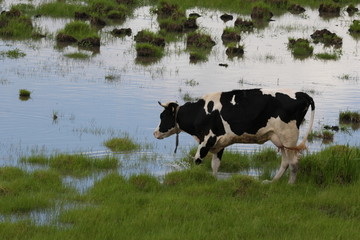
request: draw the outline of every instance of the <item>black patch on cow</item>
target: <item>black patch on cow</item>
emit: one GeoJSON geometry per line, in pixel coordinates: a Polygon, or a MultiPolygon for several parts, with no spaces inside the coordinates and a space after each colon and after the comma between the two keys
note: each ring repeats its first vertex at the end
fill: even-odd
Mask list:
{"type": "Polygon", "coordinates": [[[192,135],[196,136],[203,143],[205,136],[209,134],[210,130],[217,136],[225,134],[225,130],[221,118],[219,110],[212,111],[210,114],[206,114],[205,109],[204,111],[205,101],[201,99],[196,102],[187,103],[180,107],[178,113],[179,125],[182,130],[192,135]]]}
{"type": "Polygon", "coordinates": [[[212,147],[215,145],[217,139],[216,136],[212,136],[208,138],[206,145],[206,147],[210,149],[212,147]]]}
{"type": "Polygon", "coordinates": [[[213,101],[209,101],[209,104],[208,102],[207,107],[208,113],[211,113],[213,111],[214,103],[213,101]]]}
{"type": "Polygon", "coordinates": [[[223,148],[222,150],[220,150],[217,154],[218,159],[221,160],[224,150],[223,148]]]}
{"type": "Polygon", "coordinates": [[[220,113],[223,119],[229,123],[231,129],[235,134],[240,135],[244,133],[255,134],[260,128],[265,127],[268,121],[272,117],[276,118],[279,117],[283,122],[287,123],[292,120],[296,120],[298,128],[301,123],[306,113],[308,107],[311,103],[312,98],[305,93],[298,94],[296,95],[297,99],[294,99],[283,93],[276,93],[275,97],[268,94],[263,94],[260,89],[251,89],[249,90],[236,90],[229,92],[225,92],[221,94],[220,101],[222,105],[222,108],[220,113]],[[231,103],[234,98],[236,104],[231,103]]]}
{"type": "Polygon", "coordinates": [[[202,147],[200,150],[200,157],[201,159],[205,158],[209,151],[210,150],[205,147],[202,147]]]}

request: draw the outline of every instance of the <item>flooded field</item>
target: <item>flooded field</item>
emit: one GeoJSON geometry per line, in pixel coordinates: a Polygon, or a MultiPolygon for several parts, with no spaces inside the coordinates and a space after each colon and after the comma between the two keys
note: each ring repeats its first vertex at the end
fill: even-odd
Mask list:
{"type": "MultiPolygon", "coordinates": [[[[288,13],[274,17],[266,26],[242,33],[240,42],[245,52],[243,57],[230,58],[225,54],[226,48],[220,37],[225,27],[233,27],[236,16],[250,20],[250,16],[234,14],[234,20],[225,22],[220,19],[222,12],[198,8],[187,10],[187,14],[195,12],[201,15],[197,20],[199,31],[209,34],[216,43],[205,62],[191,63],[186,48],[186,34],[179,35],[176,41],[166,42],[164,56],[154,62],[143,64],[137,60],[134,37],[140,31],[146,29],[156,32],[160,29],[156,14],[152,13],[150,5],[135,10],[133,15],[120,24],[107,26],[99,30],[101,37],[101,46],[98,52],[82,50],[75,46],[58,47],[55,40],[56,33],[74,19],[41,17],[32,18],[34,25],[46,33],[46,37],[38,40],[22,40],[0,39],[0,106],[0,165],[24,166],[18,162],[19,157],[39,153],[53,154],[57,152],[86,153],[99,157],[110,152],[102,143],[112,137],[128,136],[145,147],[142,151],[131,154],[117,154],[123,165],[120,171],[126,175],[143,172],[161,175],[173,168],[173,161],[183,156],[196,142],[184,133],[180,135],[180,151],[174,156],[175,137],[160,141],[156,140],[152,134],[159,121],[160,108],[156,102],[174,100],[182,103],[187,99],[195,98],[210,92],[223,91],[239,88],[290,88],[307,92],[314,97],[316,105],[315,130],[321,131],[324,125],[338,126],[340,110],[360,111],[360,52],[359,39],[350,35],[348,30],[353,20],[360,18],[359,14],[350,16],[342,8],[340,17],[326,19],[319,16],[317,9],[307,9],[303,14],[295,15],[288,13]],[[310,43],[314,48],[313,56],[300,60],[294,57],[288,47],[288,38],[303,38],[311,40],[310,35],[325,28],[343,39],[342,48],[326,47],[321,43],[310,43]],[[115,28],[132,28],[131,36],[115,37],[110,32],[115,28]],[[337,60],[323,60],[314,55],[323,52],[336,54],[337,60]],[[19,89],[31,90],[31,98],[26,101],[19,99],[19,89]],[[18,49],[24,56],[16,58],[9,57],[4,53],[18,49]],[[66,55],[79,52],[86,54],[86,59],[72,59],[66,55]]],[[[349,127],[344,131],[335,132],[333,143],[360,146],[360,131],[349,127]]],[[[231,149],[253,151],[264,147],[257,145],[236,145],[231,149]]],[[[310,151],[317,151],[324,146],[321,140],[314,140],[309,146],[310,151]]],[[[15,1],[3,0],[0,4],[0,11],[7,11],[15,1]]],[[[79,185],[90,185],[83,182],[79,185]]],[[[84,182],[94,182],[88,179],[84,182]]]]}

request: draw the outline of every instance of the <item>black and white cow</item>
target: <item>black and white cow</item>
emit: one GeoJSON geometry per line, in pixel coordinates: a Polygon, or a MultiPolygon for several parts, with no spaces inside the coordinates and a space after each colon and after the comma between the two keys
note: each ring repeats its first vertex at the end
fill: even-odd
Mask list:
{"type": "Polygon", "coordinates": [[[306,148],[305,144],[312,127],[314,120],[315,105],[313,99],[307,94],[303,92],[295,92],[288,90],[280,91],[261,89],[251,89],[247,90],[235,90],[228,92],[220,92],[208,94],[195,102],[188,102],[181,106],[174,102],[169,102],[165,104],[159,103],[164,109],[160,116],[161,122],[154,132],[154,136],[158,139],[162,139],[183,131],[191,135],[198,141],[199,145],[195,157],[195,163],[200,164],[209,151],[213,154],[212,163],[213,174],[216,175],[219,167],[221,158],[225,147],[235,143],[251,143],[262,144],[269,140],[280,149],[282,156],[282,161],[279,169],[273,180],[279,179],[283,174],[286,169],[290,166],[290,172],[289,183],[295,183],[298,166],[299,152],[306,148]],[[303,121],[309,107],[311,105],[311,115],[308,129],[301,143],[297,145],[300,125],[303,121]]]}

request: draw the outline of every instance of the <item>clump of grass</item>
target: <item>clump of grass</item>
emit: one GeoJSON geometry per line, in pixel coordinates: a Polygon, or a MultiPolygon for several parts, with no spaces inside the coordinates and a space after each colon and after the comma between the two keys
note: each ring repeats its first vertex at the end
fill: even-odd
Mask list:
{"type": "Polygon", "coordinates": [[[342,46],[342,38],[341,38],[334,33],[333,33],[326,29],[321,29],[323,30],[317,30],[312,34],[311,35],[312,40],[313,38],[314,43],[322,43],[326,46],[334,46],[338,48],[342,46]]]}
{"type": "Polygon", "coordinates": [[[315,54],[315,57],[319,59],[326,60],[337,60],[339,59],[339,55],[334,52],[332,53],[321,53],[315,54]]]}
{"type": "Polygon", "coordinates": [[[244,54],[244,46],[242,45],[232,43],[230,44],[229,44],[227,49],[226,50],[226,55],[230,58],[238,57],[242,57],[244,54]]]}
{"type": "Polygon", "coordinates": [[[80,176],[86,175],[94,171],[103,170],[113,169],[119,166],[118,160],[114,157],[108,156],[100,158],[93,158],[89,156],[81,154],[59,154],[48,157],[42,155],[38,155],[27,157],[22,157],[19,161],[32,164],[38,164],[47,165],[54,170],[58,171],[62,174],[80,176]]]}
{"type": "Polygon", "coordinates": [[[0,37],[9,38],[22,39],[26,39],[31,38],[35,35],[36,35],[34,26],[30,17],[23,15],[23,13],[18,9],[17,9],[16,6],[12,7],[10,11],[2,13],[0,16],[0,37]]]}
{"type": "Polygon", "coordinates": [[[313,48],[310,44],[308,40],[300,38],[298,39],[289,38],[288,48],[292,50],[291,51],[294,56],[294,57],[302,59],[302,58],[306,58],[312,55],[313,53],[313,48]]]}
{"type": "Polygon", "coordinates": [[[136,46],[137,56],[140,57],[148,57],[159,58],[163,56],[163,48],[159,47],[149,43],[137,43],[136,46]]]}
{"type": "Polygon", "coordinates": [[[310,181],[318,185],[328,185],[333,183],[340,184],[347,184],[356,182],[360,176],[360,150],[357,148],[340,145],[336,145],[328,148],[320,152],[307,155],[302,158],[300,162],[300,170],[299,177],[307,181],[310,181]]]}
{"type": "Polygon", "coordinates": [[[356,123],[360,123],[360,113],[358,112],[352,111],[346,110],[348,111],[341,111],[339,114],[339,121],[341,124],[356,123]]]}
{"type": "Polygon", "coordinates": [[[19,92],[19,98],[22,100],[28,100],[30,98],[31,94],[31,92],[29,90],[25,89],[20,89],[19,92]]]}
{"type": "Polygon", "coordinates": [[[88,59],[91,57],[88,54],[80,52],[73,52],[75,53],[70,53],[63,55],[69,58],[76,59],[85,60],[83,59],[88,59]]]}
{"type": "Polygon", "coordinates": [[[211,49],[216,43],[211,39],[210,35],[198,32],[192,32],[194,33],[189,33],[187,37],[187,47],[190,48],[194,48],[211,49]]]}
{"type": "Polygon", "coordinates": [[[160,189],[160,184],[158,180],[153,176],[150,176],[145,174],[142,174],[138,175],[134,175],[129,178],[129,183],[131,184],[138,190],[146,192],[156,191],[160,189]]]}
{"type": "Polygon", "coordinates": [[[320,131],[314,131],[310,132],[310,133],[308,137],[309,141],[313,141],[314,138],[321,139],[322,139],[323,143],[329,143],[333,141],[334,137],[334,133],[328,130],[324,130],[320,131]]]}
{"type": "Polygon", "coordinates": [[[77,42],[81,45],[91,45],[96,46],[101,43],[100,42],[100,38],[98,33],[96,29],[93,28],[88,24],[84,22],[80,21],[74,21],[65,25],[65,28],[59,31],[56,38],[58,42],[62,42],[66,43],[67,42],[77,42]],[[92,40],[94,41],[89,41],[92,40]]]}
{"type": "Polygon", "coordinates": [[[360,20],[353,20],[353,21],[349,28],[349,32],[352,34],[357,36],[360,35],[360,20]]]}
{"type": "Polygon", "coordinates": [[[85,6],[80,4],[75,4],[63,1],[56,1],[52,2],[48,2],[38,5],[35,10],[36,14],[53,17],[74,17],[75,13],[76,12],[83,11],[85,10],[85,6]]]}
{"type": "Polygon", "coordinates": [[[228,43],[235,42],[239,42],[241,38],[238,28],[232,27],[226,27],[223,31],[222,35],[221,36],[222,41],[226,44],[228,43]]]}
{"type": "Polygon", "coordinates": [[[120,138],[121,137],[114,137],[116,138],[112,138],[104,142],[104,145],[110,149],[110,150],[115,152],[124,151],[132,151],[140,149],[140,145],[136,143],[128,137],[124,137],[120,138]]]}
{"type": "Polygon", "coordinates": [[[0,52],[0,56],[4,56],[10,58],[15,59],[19,58],[24,57],[27,55],[19,49],[18,48],[14,48],[16,49],[6,51],[2,51],[0,52]]]}

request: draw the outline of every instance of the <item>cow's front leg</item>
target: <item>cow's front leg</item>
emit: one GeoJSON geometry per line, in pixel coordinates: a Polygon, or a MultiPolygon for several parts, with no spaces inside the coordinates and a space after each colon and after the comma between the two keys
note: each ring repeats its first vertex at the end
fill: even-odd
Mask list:
{"type": "Polygon", "coordinates": [[[222,149],[217,153],[213,153],[211,165],[212,167],[214,177],[215,176],[217,176],[218,168],[219,170],[221,160],[223,153],[224,149],[222,149]]]}
{"type": "Polygon", "coordinates": [[[201,164],[203,160],[206,156],[211,148],[215,145],[216,141],[216,136],[211,136],[207,138],[203,142],[202,141],[198,147],[197,151],[195,155],[195,163],[197,164],[201,164]]]}

